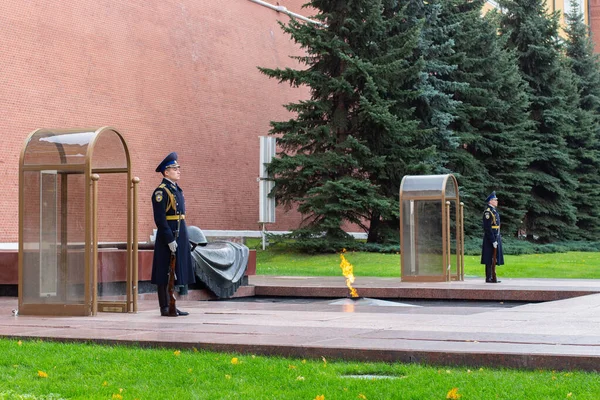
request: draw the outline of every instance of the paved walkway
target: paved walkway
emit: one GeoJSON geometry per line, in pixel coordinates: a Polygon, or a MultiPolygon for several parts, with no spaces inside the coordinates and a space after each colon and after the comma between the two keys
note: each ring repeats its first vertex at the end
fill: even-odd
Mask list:
{"type": "MultiPolygon", "coordinates": [[[[159,316],[155,300],[146,295],[140,302],[138,314],[99,313],[96,317],[70,317],[12,316],[10,311],[18,306],[16,298],[0,298],[0,336],[131,344],[136,345],[206,349],[257,354],[272,354],[302,357],[316,357],[429,363],[447,365],[494,366],[528,368],[600,370],[600,284],[595,281],[561,280],[508,280],[498,285],[486,285],[474,280],[464,282],[419,284],[394,282],[386,279],[359,278],[356,286],[362,295],[380,288],[388,290],[422,287],[429,291],[440,289],[438,293],[466,290],[480,292],[479,297],[504,291],[553,291],[566,298],[565,292],[586,295],[541,303],[523,304],[497,300],[493,302],[455,302],[407,299],[394,301],[364,297],[356,301],[341,295],[337,298],[290,298],[254,297],[217,301],[179,300],[178,307],[191,312],[189,317],[167,318],[159,316]]],[[[333,278],[251,277],[257,296],[274,288],[308,292],[315,287],[344,288],[344,279],[333,278]]]]}

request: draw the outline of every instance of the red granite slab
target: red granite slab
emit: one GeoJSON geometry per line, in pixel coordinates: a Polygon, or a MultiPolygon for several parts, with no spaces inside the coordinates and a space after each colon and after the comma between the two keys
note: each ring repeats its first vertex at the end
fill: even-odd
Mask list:
{"type": "MultiPolygon", "coordinates": [[[[135,346],[159,346],[186,349],[207,349],[220,351],[300,357],[398,362],[420,362],[437,365],[484,366],[564,370],[577,369],[598,371],[600,367],[600,293],[542,303],[509,305],[497,300],[491,306],[455,305],[392,306],[370,301],[355,302],[351,307],[338,299],[325,298],[281,299],[243,298],[214,301],[178,300],[178,306],[190,312],[188,317],[168,318],[159,316],[156,299],[139,300],[139,312],[134,314],[100,313],[94,317],[64,317],[12,316],[10,311],[18,305],[15,298],[0,298],[0,336],[19,338],[39,338],[64,341],[94,341],[100,343],[117,343],[135,346]]],[[[499,285],[487,285],[473,280],[449,283],[410,284],[391,279],[361,278],[356,286],[361,291],[398,288],[426,290],[455,297],[454,289],[508,294],[512,291],[536,292],[593,293],[600,287],[596,281],[554,280],[509,280],[505,289],[499,285]]],[[[255,276],[250,281],[260,284],[254,290],[272,286],[292,290],[333,287],[343,290],[344,280],[335,278],[274,278],[255,276]]]]}

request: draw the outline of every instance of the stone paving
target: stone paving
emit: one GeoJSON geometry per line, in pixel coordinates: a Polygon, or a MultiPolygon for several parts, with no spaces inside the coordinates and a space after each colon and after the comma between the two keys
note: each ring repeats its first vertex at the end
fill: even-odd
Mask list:
{"type": "Polygon", "coordinates": [[[190,312],[190,316],[173,318],[160,317],[152,295],[142,295],[137,314],[100,313],[93,317],[75,317],[11,316],[11,310],[17,307],[17,298],[0,298],[0,336],[171,347],[315,358],[418,362],[442,365],[488,366],[563,370],[576,369],[600,371],[600,282],[584,280],[509,280],[497,285],[484,284],[477,280],[447,283],[402,283],[380,278],[359,278],[355,286],[364,297],[355,300],[347,299],[342,291],[340,296],[321,296],[319,291],[310,295],[312,288],[344,289],[344,278],[261,277],[250,277],[255,293],[262,296],[274,287],[278,291],[303,292],[306,297],[253,297],[214,301],[189,300],[194,296],[178,301],[178,307],[190,312]],[[418,299],[381,296],[377,299],[364,294],[385,290],[415,289],[424,289],[431,296],[418,299]],[[540,293],[553,292],[560,300],[532,304],[528,292],[540,293]],[[455,300],[461,296],[449,295],[453,293],[477,293],[473,301],[455,300]],[[510,301],[499,300],[503,291],[511,296],[510,301]],[[523,293],[521,300],[513,298],[515,290],[523,293]],[[487,297],[495,300],[483,302],[487,297]]]}

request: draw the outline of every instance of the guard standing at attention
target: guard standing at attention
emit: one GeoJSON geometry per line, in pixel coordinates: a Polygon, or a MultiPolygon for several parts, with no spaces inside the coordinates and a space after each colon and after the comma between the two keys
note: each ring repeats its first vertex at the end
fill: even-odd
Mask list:
{"type": "Polygon", "coordinates": [[[494,190],[486,199],[487,205],[483,213],[483,226],[484,234],[482,248],[481,264],[485,264],[486,272],[486,283],[499,283],[496,274],[496,265],[504,265],[502,243],[500,231],[500,216],[497,210],[498,199],[494,190]]]}
{"type": "MultiPolygon", "coordinates": [[[[182,189],[177,184],[180,178],[180,166],[177,161],[177,154],[173,151],[156,167],[156,172],[160,172],[163,176],[162,183],[153,191],[152,200],[154,219],[157,229],[153,259],[151,283],[156,284],[161,316],[169,316],[169,297],[168,286],[171,255],[174,251],[176,258],[175,270],[176,274],[175,285],[187,285],[195,282],[195,275],[191,258],[191,253],[185,219],[185,202],[182,189]]],[[[177,315],[188,315],[189,313],[177,309],[177,315]]]]}

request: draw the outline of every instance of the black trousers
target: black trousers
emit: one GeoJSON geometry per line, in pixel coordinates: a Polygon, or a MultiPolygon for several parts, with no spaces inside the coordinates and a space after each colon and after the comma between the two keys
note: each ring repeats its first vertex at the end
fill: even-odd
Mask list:
{"type": "Polygon", "coordinates": [[[161,310],[167,309],[168,311],[169,304],[169,300],[168,285],[157,285],[157,292],[158,296],[159,306],[161,310]]]}

